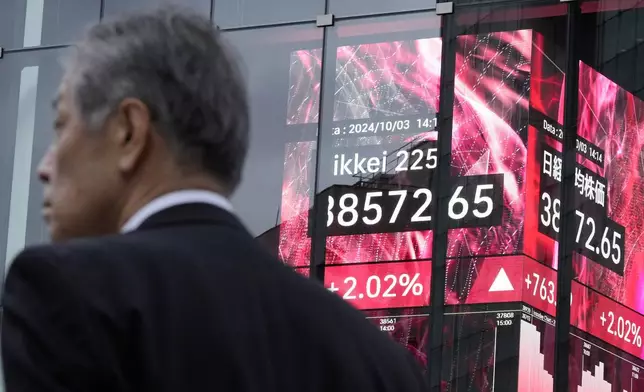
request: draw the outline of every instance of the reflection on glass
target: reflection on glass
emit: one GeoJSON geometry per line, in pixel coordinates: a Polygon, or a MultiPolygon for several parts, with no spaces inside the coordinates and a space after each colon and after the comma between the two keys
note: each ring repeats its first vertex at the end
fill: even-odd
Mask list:
{"type": "Polygon", "coordinates": [[[282,23],[308,21],[314,21],[318,15],[324,14],[324,0],[308,0],[304,1],[296,0],[274,0],[270,1],[258,0],[218,0],[214,2],[214,16],[216,24],[222,29],[246,26],[252,26],[282,23]]]}
{"type": "Polygon", "coordinates": [[[138,0],[134,1],[128,0],[104,0],[104,16],[109,17],[131,12],[139,11],[145,9],[151,9],[168,4],[172,4],[191,9],[205,16],[209,16],[211,8],[211,0],[138,0]]]}
{"type": "Polygon", "coordinates": [[[78,39],[84,28],[90,23],[99,22],[101,0],[60,0],[56,1],[42,0],[3,0],[0,4],[0,45],[6,49],[63,44],[69,44],[78,39]]]}
{"type": "Polygon", "coordinates": [[[9,216],[8,224],[10,229],[8,232],[5,271],[7,272],[11,260],[24,248],[27,229],[28,205],[24,200],[29,200],[30,182],[32,162],[32,156],[35,126],[37,89],[39,69],[38,65],[23,68],[20,75],[20,86],[18,110],[18,118],[15,137],[14,157],[9,216]]]}
{"type": "Polygon", "coordinates": [[[641,205],[644,200],[644,171],[642,167],[644,124],[640,119],[644,112],[641,72],[637,62],[642,52],[639,47],[644,37],[641,20],[644,10],[639,2],[607,1],[587,1],[582,4],[581,31],[587,42],[580,49],[578,106],[578,137],[576,143],[577,167],[569,185],[575,194],[574,232],[569,234],[574,242],[572,295],[571,323],[582,337],[571,342],[570,389],[586,390],[593,380],[601,390],[621,390],[634,391],[642,388],[639,375],[644,363],[644,351],[640,329],[644,322],[644,310],[642,280],[644,273],[641,262],[644,252],[640,238],[643,233],[641,205]]]}
{"type": "Polygon", "coordinates": [[[426,0],[400,0],[396,1],[382,0],[329,0],[329,12],[341,17],[346,16],[352,16],[370,14],[379,14],[405,11],[434,9],[436,6],[436,0],[424,1],[426,0]]]}
{"type": "Polygon", "coordinates": [[[471,392],[516,391],[518,383],[518,369],[519,339],[521,316],[520,305],[505,304],[494,307],[475,307],[460,309],[458,313],[453,313],[448,309],[445,314],[444,341],[442,360],[442,390],[450,392],[471,392]]]}
{"type": "Polygon", "coordinates": [[[537,354],[532,353],[534,346],[525,346],[520,336],[531,331],[521,324],[533,317],[553,323],[556,310],[556,232],[550,233],[559,223],[557,206],[540,204],[542,191],[553,197],[561,181],[561,165],[555,165],[552,150],[548,166],[542,160],[545,148],[555,148],[546,143],[549,133],[560,131],[563,112],[563,68],[565,64],[565,5],[536,7],[461,9],[456,12],[457,27],[454,39],[454,98],[452,122],[450,183],[494,176],[500,178],[489,191],[477,184],[470,198],[447,194],[447,247],[446,304],[455,305],[446,325],[449,335],[444,338],[442,374],[449,391],[467,391],[522,390],[535,387],[553,390],[553,347],[546,349],[537,342],[537,354]],[[487,221],[475,220],[475,224],[455,226],[451,221],[470,210],[480,215],[490,209],[494,212],[487,221]],[[517,364],[519,350],[532,350],[529,358],[525,353],[517,364]],[[549,374],[529,372],[528,368],[550,370],[549,374]],[[542,169],[547,166],[550,177],[544,178],[542,169]],[[541,221],[547,211],[551,219],[541,221]]]}
{"type": "Polygon", "coordinates": [[[373,310],[363,312],[368,320],[369,320],[383,332],[388,334],[399,344],[407,349],[425,370],[428,368],[427,352],[429,333],[430,314],[427,308],[411,308],[409,309],[373,310]]]}
{"type": "Polygon", "coordinates": [[[440,20],[435,14],[417,14],[338,23],[328,31],[324,57],[325,85],[320,125],[316,209],[312,231],[316,242],[316,255],[324,255],[324,260],[315,260],[323,274],[325,287],[360,310],[378,327],[411,352],[425,370],[428,364],[429,317],[427,307],[430,303],[432,234],[434,210],[431,182],[438,159],[437,111],[439,102],[442,43],[439,34],[440,20]]]}
{"type": "Polygon", "coordinates": [[[644,273],[644,268],[638,261],[644,256],[644,249],[639,238],[644,232],[640,202],[644,200],[644,192],[641,167],[644,129],[644,122],[640,119],[644,112],[644,102],[586,64],[580,63],[579,102],[579,136],[586,140],[579,148],[589,151],[590,157],[578,153],[578,161],[586,170],[579,170],[579,178],[574,179],[580,196],[584,202],[578,211],[579,242],[578,247],[580,255],[575,258],[575,267],[578,280],[644,314],[644,304],[639,302],[641,285],[628,282],[639,282],[644,273]],[[586,226],[595,226],[596,230],[585,230],[586,226]],[[591,157],[602,157],[600,162],[591,157]]]}
{"type": "Polygon", "coordinates": [[[317,226],[317,235],[325,236],[325,264],[341,264],[374,261],[431,259],[433,199],[430,180],[437,163],[437,144],[436,117],[439,99],[441,55],[441,41],[438,37],[439,18],[421,15],[410,18],[384,18],[375,22],[370,20],[358,23],[338,23],[328,41],[326,63],[334,77],[327,78],[325,108],[333,108],[327,112],[321,130],[321,156],[318,179],[318,209],[324,212],[317,217],[327,222],[317,226]],[[426,28],[435,27],[435,32],[426,28]]]}
{"type": "Polygon", "coordinates": [[[293,26],[224,33],[243,58],[247,77],[251,108],[251,143],[242,184],[232,199],[243,221],[266,247],[283,261],[292,266],[301,267],[310,265],[311,243],[309,231],[309,219],[314,182],[315,169],[317,126],[319,115],[319,102],[322,55],[322,30],[311,26],[293,26]],[[258,199],[258,189],[261,189],[261,199],[258,199]]]}
{"type": "Polygon", "coordinates": [[[18,53],[7,53],[0,62],[0,116],[3,120],[0,124],[0,220],[0,251],[8,261],[25,246],[41,243],[48,241],[48,233],[41,216],[42,206],[42,188],[35,171],[53,135],[53,115],[51,100],[55,93],[61,76],[60,58],[65,51],[48,49],[18,53]]]}

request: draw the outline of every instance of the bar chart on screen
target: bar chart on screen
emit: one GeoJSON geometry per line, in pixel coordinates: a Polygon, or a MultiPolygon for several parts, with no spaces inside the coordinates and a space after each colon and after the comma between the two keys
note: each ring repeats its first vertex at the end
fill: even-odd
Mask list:
{"type": "MultiPolygon", "coordinates": [[[[644,381],[640,378],[644,368],[642,361],[607,344],[583,332],[573,328],[570,338],[570,379],[569,392],[634,392],[644,390],[644,381]]],[[[519,361],[519,390],[523,392],[547,392],[553,390],[554,348],[554,319],[539,311],[526,306],[523,313],[521,323],[519,361]]]]}

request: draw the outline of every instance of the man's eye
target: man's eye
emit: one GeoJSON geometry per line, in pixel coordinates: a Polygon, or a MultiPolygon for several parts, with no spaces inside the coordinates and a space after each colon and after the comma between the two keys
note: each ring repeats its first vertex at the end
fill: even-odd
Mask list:
{"type": "Polygon", "coordinates": [[[56,132],[60,131],[63,127],[64,126],[64,122],[61,120],[56,120],[54,123],[54,129],[56,132]]]}

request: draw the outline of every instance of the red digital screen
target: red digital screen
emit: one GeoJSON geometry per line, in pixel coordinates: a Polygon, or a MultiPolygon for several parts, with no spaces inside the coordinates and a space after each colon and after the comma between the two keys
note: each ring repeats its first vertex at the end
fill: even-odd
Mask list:
{"type": "MultiPolygon", "coordinates": [[[[617,349],[573,327],[570,337],[569,370],[569,391],[574,392],[596,391],[609,392],[637,391],[644,390],[644,362],[639,359],[617,349]]],[[[548,392],[553,391],[553,374],[554,370],[555,330],[554,318],[543,315],[540,311],[527,307],[522,314],[520,337],[519,368],[519,379],[518,390],[524,392],[548,392]]]]}
{"type": "MultiPolygon", "coordinates": [[[[521,391],[552,391],[554,320],[557,294],[558,238],[561,227],[561,203],[564,76],[553,47],[537,31],[525,29],[457,36],[450,177],[441,187],[446,199],[448,223],[446,305],[459,305],[454,314],[447,313],[443,372],[444,390],[490,390],[501,374],[507,380],[512,366],[497,367],[500,330],[508,342],[515,336],[519,343],[518,384],[521,391]],[[490,312],[486,305],[522,304],[523,310],[490,312]],[[467,335],[481,333],[479,344],[469,343],[467,335]]],[[[280,223],[279,252],[282,259],[293,266],[307,266],[311,255],[311,235],[317,231],[324,239],[324,286],[365,312],[377,326],[408,347],[425,366],[428,317],[411,314],[429,305],[436,194],[432,194],[440,135],[437,120],[440,84],[441,42],[440,38],[400,39],[394,41],[341,44],[326,51],[330,63],[335,62],[335,77],[325,82],[332,95],[320,139],[296,140],[286,145],[280,223]],[[324,214],[311,225],[311,211],[314,196],[324,214]],[[317,183],[318,195],[313,196],[316,153],[320,155],[317,183]]],[[[644,264],[642,260],[644,224],[640,211],[644,201],[644,103],[585,64],[580,64],[578,154],[575,172],[575,280],[571,300],[572,319],[571,390],[586,391],[594,383],[607,391],[637,390],[644,351],[640,328],[644,322],[644,264]]],[[[288,120],[292,127],[318,123],[321,51],[305,50],[292,52],[288,120]]]]}
{"type": "Polygon", "coordinates": [[[476,276],[476,280],[464,278],[464,274],[448,276],[446,304],[452,305],[497,303],[510,302],[524,302],[552,316],[556,313],[557,280],[556,271],[526,256],[519,255],[513,256],[490,257],[466,260],[450,260],[447,265],[459,263],[461,267],[473,272],[471,276],[476,276]]]}
{"type": "MultiPolygon", "coordinates": [[[[499,255],[522,253],[525,210],[526,170],[527,147],[525,137],[528,118],[531,72],[536,34],[531,30],[519,30],[459,36],[456,41],[456,73],[451,152],[451,172],[453,177],[466,177],[496,174],[502,176],[501,187],[494,190],[500,193],[500,200],[502,204],[500,220],[494,224],[451,230],[449,234],[447,256],[452,257],[499,255]]],[[[458,206],[451,208],[448,204],[448,216],[459,210],[458,206]]]]}
{"type": "Polygon", "coordinates": [[[311,239],[309,235],[309,212],[313,204],[312,199],[314,186],[317,125],[319,121],[320,83],[322,64],[322,49],[296,50],[290,56],[288,100],[286,122],[291,142],[286,143],[284,150],[284,166],[282,178],[282,190],[277,240],[278,256],[285,263],[295,267],[309,266],[311,254],[311,239]]]}
{"type": "MultiPolygon", "coordinates": [[[[323,273],[325,286],[361,310],[383,331],[404,346],[426,367],[429,320],[427,309],[430,295],[433,210],[430,179],[437,162],[437,117],[440,83],[441,39],[432,37],[418,38],[418,33],[401,33],[399,40],[361,43],[351,35],[358,32],[338,28],[330,34],[351,33],[348,37],[328,39],[325,54],[326,67],[336,70],[335,78],[327,78],[325,113],[330,115],[320,122],[318,117],[320,84],[321,52],[307,50],[292,52],[288,116],[289,126],[294,129],[311,124],[322,124],[319,138],[295,141],[286,145],[280,217],[279,253],[283,260],[293,266],[307,266],[311,257],[311,238],[324,238],[325,252],[323,273]],[[315,218],[311,212],[314,203],[327,214],[315,218]],[[316,172],[318,195],[314,194],[316,172]],[[321,156],[316,170],[316,154],[321,156]]],[[[470,189],[463,187],[462,193],[468,198],[470,189]]],[[[403,32],[409,28],[405,24],[399,24],[403,32]]]]}
{"type": "Polygon", "coordinates": [[[399,308],[428,306],[430,298],[431,262],[427,261],[411,261],[409,262],[394,262],[328,266],[325,270],[324,284],[327,289],[338,294],[344,299],[359,309],[376,309],[399,308]]]}
{"type": "Polygon", "coordinates": [[[515,256],[503,256],[463,259],[452,259],[447,261],[448,274],[446,280],[446,304],[450,305],[469,304],[478,304],[512,302],[518,302],[522,300],[522,288],[521,281],[525,262],[529,262],[525,256],[517,255],[515,256]]]}
{"type": "MultiPolygon", "coordinates": [[[[470,290],[462,283],[458,298],[452,297],[447,303],[460,304],[469,304],[503,302],[523,302],[538,311],[541,319],[554,323],[557,303],[557,271],[524,256],[486,258],[476,267],[480,277],[470,290]]],[[[572,312],[571,325],[596,337],[644,361],[644,350],[642,346],[641,328],[644,323],[644,316],[573,280],[570,303],[572,312]]]]}
{"type": "Polygon", "coordinates": [[[587,141],[588,149],[598,150],[602,155],[601,164],[585,155],[578,154],[578,163],[586,169],[583,178],[575,179],[576,190],[584,192],[584,198],[594,197],[594,202],[586,202],[580,212],[585,214],[583,228],[578,217],[579,236],[582,249],[594,247],[598,254],[608,256],[604,259],[593,257],[592,252],[577,254],[574,259],[575,279],[612,299],[644,314],[644,243],[641,239],[644,234],[644,215],[642,207],[644,203],[644,102],[622,88],[586,64],[580,63],[578,135],[587,141]],[[585,209],[597,204],[601,195],[605,220],[598,219],[585,209]],[[593,218],[598,221],[592,236],[589,220],[593,218]],[[604,184],[597,185],[596,177],[605,179],[604,184]]]}
{"type": "Polygon", "coordinates": [[[442,378],[442,391],[455,392],[465,391],[472,392],[516,391],[518,380],[518,367],[517,358],[519,354],[519,318],[520,312],[518,304],[499,304],[498,306],[490,307],[459,307],[459,313],[452,313],[450,308],[446,308],[441,362],[442,378]]]}
{"type": "MultiPolygon", "coordinates": [[[[577,164],[574,177],[575,231],[572,235],[575,245],[573,259],[574,278],[571,311],[571,321],[573,325],[641,359],[642,352],[638,337],[644,309],[642,251],[639,238],[644,232],[640,203],[644,200],[644,172],[641,168],[641,153],[644,142],[644,124],[639,120],[644,113],[644,103],[584,63],[580,63],[578,137],[576,142],[577,164]],[[622,329],[608,331],[604,328],[614,319],[622,329]]],[[[529,229],[535,240],[526,246],[526,254],[556,268],[561,212],[561,172],[563,131],[560,122],[554,119],[555,111],[544,112],[531,111],[531,125],[529,129],[529,147],[532,152],[528,170],[533,194],[526,221],[530,221],[529,229]]],[[[556,303],[550,300],[545,302],[536,295],[544,290],[556,292],[556,272],[550,271],[545,281],[546,287],[540,289],[526,302],[554,316],[556,303]]],[[[562,80],[555,83],[563,86],[562,80]]]]}
{"type": "MultiPolygon", "coordinates": [[[[545,138],[535,125],[543,126],[543,119],[562,118],[563,75],[560,66],[552,61],[558,48],[548,45],[542,35],[532,30],[520,30],[458,37],[459,50],[456,58],[457,80],[455,92],[452,151],[452,174],[459,176],[468,176],[493,173],[503,175],[503,211],[501,225],[456,229],[449,232],[448,255],[446,282],[446,304],[468,304],[519,301],[524,297],[523,288],[526,273],[543,267],[533,260],[537,260],[548,266],[556,267],[556,244],[553,238],[539,232],[538,216],[541,163],[537,147],[545,138]]],[[[554,302],[555,291],[549,294],[554,302]]]]}
{"type": "Polygon", "coordinates": [[[616,302],[577,282],[573,282],[572,293],[572,305],[574,310],[572,313],[571,324],[640,359],[644,359],[644,353],[641,328],[644,324],[644,316],[616,302]]]}
{"type": "Polygon", "coordinates": [[[430,316],[427,309],[416,308],[414,309],[402,309],[372,310],[364,312],[365,316],[378,328],[384,333],[386,333],[395,341],[408,350],[419,363],[423,369],[427,370],[428,363],[427,358],[427,350],[429,335],[430,316]]]}
{"type": "Polygon", "coordinates": [[[440,38],[419,38],[399,41],[341,45],[335,50],[335,79],[327,87],[334,90],[331,122],[323,129],[320,167],[318,173],[319,203],[326,213],[317,224],[320,232],[326,239],[325,264],[343,264],[382,261],[431,259],[433,236],[431,231],[435,199],[431,193],[431,177],[437,163],[437,118],[440,84],[441,42],[440,38]]]}
{"type": "Polygon", "coordinates": [[[557,296],[557,271],[545,266],[530,259],[527,259],[522,278],[523,293],[522,296],[524,302],[552,316],[556,316],[557,296]]]}
{"type": "Polygon", "coordinates": [[[543,36],[536,34],[534,40],[533,60],[531,69],[529,121],[527,131],[526,187],[524,237],[523,253],[551,267],[557,268],[557,256],[558,246],[556,240],[560,225],[561,202],[553,200],[552,195],[560,195],[560,187],[561,161],[559,156],[544,162],[544,146],[562,151],[563,127],[559,124],[563,122],[564,75],[561,64],[557,64],[552,60],[558,57],[543,36]]]}
{"type": "Polygon", "coordinates": [[[308,267],[299,267],[293,269],[299,274],[307,278],[311,277],[310,276],[310,268],[308,267]]]}

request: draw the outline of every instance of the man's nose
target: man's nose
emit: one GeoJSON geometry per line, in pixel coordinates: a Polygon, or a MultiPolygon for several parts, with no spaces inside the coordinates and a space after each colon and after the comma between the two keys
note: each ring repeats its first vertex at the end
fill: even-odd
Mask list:
{"type": "Polygon", "coordinates": [[[50,147],[42,158],[38,166],[37,171],[38,176],[41,182],[45,184],[49,182],[51,175],[51,169],[52,157],[51,159],[52,153],[51,154],[52,148],[50,147]]]}

